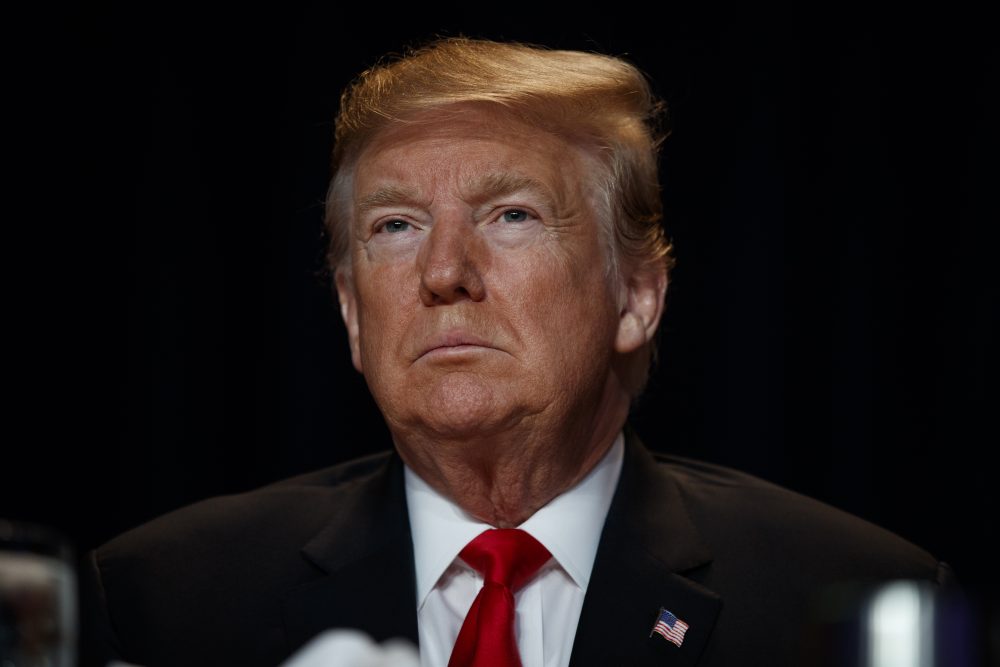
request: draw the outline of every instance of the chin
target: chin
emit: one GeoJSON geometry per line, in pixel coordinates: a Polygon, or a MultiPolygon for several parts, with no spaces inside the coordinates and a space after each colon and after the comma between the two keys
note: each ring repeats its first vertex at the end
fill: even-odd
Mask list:
{"type": "Polygon", "coordinates": [[[439,437],[450,439],[468,437],[481,437],[500,432],[518,423],[526,411],[509,401],[511,393],[503,390],[502,384],[497,382],[495,378],[486,379],[473,374],[451,373],[421,392],[420,408],[412,417],[412,421],[422,429],[439,437]]]}

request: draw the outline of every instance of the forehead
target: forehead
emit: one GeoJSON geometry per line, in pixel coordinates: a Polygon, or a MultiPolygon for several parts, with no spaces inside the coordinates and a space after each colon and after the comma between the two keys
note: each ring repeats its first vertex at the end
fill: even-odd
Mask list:
{"type": "Polygon", "coordinates": [[[377,134],[358,157],[355,173],[355,202],[370,196],[373,189],[395,196],[421,192],[426,196],[439,187],[454,188],[469,197],[485,191],[546,190],[555,198],[571,197],[587,190],[599,167],[597,161],[578,143],[518,120],[495,113],[476,110],[424,117],[415,122],[393,125],[377,134]]]}

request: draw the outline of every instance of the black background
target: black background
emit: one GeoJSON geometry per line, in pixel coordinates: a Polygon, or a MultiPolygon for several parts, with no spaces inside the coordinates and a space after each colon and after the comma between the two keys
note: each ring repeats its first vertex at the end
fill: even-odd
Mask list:
{"type": "Polygon", "coordinates": [[[671,110],[672,134],[662,160],[667,222],[678,256],[663,327],[660,365],[632,420],[650,447],[745,469],[886,526],[951,563],[973,591],[996,591],[995,552],[986,546],[998,537],[995,409],[997,224],[995,38],[981,15],[855,15],[841,8],[811,15],[695,16],[661,6],[661,18],[622,6],[541,17],[538,8],[460,5],[407,11],[380,5],[344,13],[333,3],[201,8],[146,2],[141,10],[111,3],[63,7],[32,17],[23,45],[8,58],[9,165],[7,340],[8,429],[3,446],[0,516],[55,525],[83,551],[138,523],[205,496],[238,491],[388,446],[386,430],[349,358],[345,335],[322,269],[321,216],[339,90],[380,55],[442,34],[509,39],[622,55],[647,72],[671,110]]]}

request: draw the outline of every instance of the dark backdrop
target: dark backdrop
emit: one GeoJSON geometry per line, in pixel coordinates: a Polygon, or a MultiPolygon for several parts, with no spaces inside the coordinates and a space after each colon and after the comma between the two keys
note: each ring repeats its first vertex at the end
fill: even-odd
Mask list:
{"type": "Polygon", "coordinates": [[[8,65],[13,153],[7,248],[12,274],[6,311],[9,431],[3,441],[0,515],[56,525],[83,550],[151,517],[209,495],[234,492],[388,446],[385,428],[349,358],[347,344],[322,268],[321,217],[338,91],[380,55],[439,34],[513,39],[622,55],[646,70],[670,106],[672,133],[662,156],[667,221],[678,255],[663,326],[661,363],[633,419],[650,447],[742,468],[884,525],[951,562],[970,587],[996,589],[988,541],[997,539],[995,449],[996,322],[996,155],[995,36],[977,16],[689,16],[671,11],[661,20],[615,8],[557,18],[506,7],[401,12],[383,5],[345,16],[330,2],[259,9],[195,9],[161,1],[139,10],[112,4],[70,7],[42,17],[8,65]]]}

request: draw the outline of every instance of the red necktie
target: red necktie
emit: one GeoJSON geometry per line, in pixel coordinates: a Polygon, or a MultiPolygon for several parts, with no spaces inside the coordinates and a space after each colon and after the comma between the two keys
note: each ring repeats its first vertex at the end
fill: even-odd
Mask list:
{"type": "Polygon", "coordinates": [[[520,667],[521,663],[514,632],[515,605],[514,593],[526,583],[550,557],[548,550],[530,535],[520,529],[489,529],[468,543],[459,556],[484,576],[484,585],[469,610],[454,646],[448,667],[520,667]]]}

